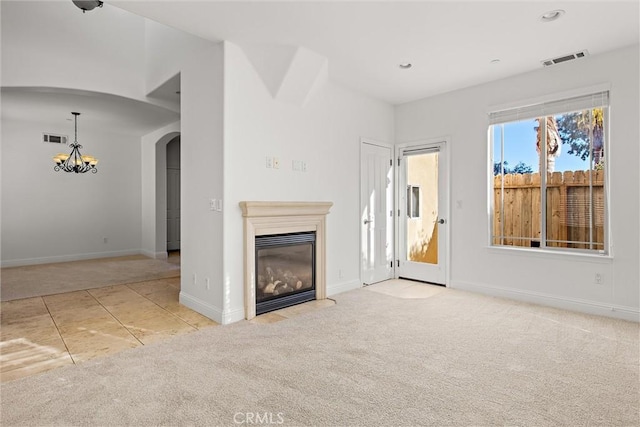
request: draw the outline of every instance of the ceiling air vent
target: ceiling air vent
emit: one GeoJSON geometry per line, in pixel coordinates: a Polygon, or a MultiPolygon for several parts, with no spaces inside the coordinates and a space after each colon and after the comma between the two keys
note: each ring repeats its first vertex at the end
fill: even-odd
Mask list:
{"type": "Polygon", "coordinates": [[[60,135],[48,133],[43,133],[43,142],[47,143],[62,144],[67,144],[68,138],[68,136],[64,135],[60,135]]]}
{"type": "Polygon", "coordinates": [[[589,55],[587,50],[582,51],[578,52],[551,59],[545,60],[541,62],[545,67],[581,58],[589,55]]]}

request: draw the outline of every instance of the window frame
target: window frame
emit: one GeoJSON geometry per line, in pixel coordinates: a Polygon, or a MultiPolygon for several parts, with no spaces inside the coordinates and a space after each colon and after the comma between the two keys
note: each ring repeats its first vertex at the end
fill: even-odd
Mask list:
{"type": "MultiPolygon", "coordinates": [[[[612,257],[612,247],[610,237],[611,218],[610,209],[610,175],[609,171],[611,167],[610,156],[610,88],[601,86],[588,91],[582,92],[569,92],[553,98],[538,99],[534,102],[523,102],[503,107],[494,107],[488,111],[489,119],[489,124],[487,128],[488,159],[488,210],[488,247],[495,250],[521,251],[525,253],[540,253],[547,252],[583,256],[612,257]],[[540,237],[538,246],[515,246],[502,243],[494,243],[494,239],[505,240],[504,233],[499,236],[494,235],[495,208],[494,175],[494,156],[495,136],[494,127],[523,120],[588,110],[592,110],[598,108],[603,108],[604,145],[603,150],[603,158],[607,159],[604,169],[603,195],[604,199],[603,249],[591,249],[547,246],[548,238],[546,207],[547,203],[547,162],[540,162],[540,237]],[[580,105],[572,107],[566,111],[545,111],[545,104],[557,105],[565,102],[570,106],[572,100],[579,98],[585,99],[589,97],[595,99],[600,96],[605,102],[580,105]],[[531,115],[531,111],[542,111],[542,115],[531,115]],[[496,116],[507,117],[504,119],[496,119],[496,116]]],[[[543,144],[540,150],[541,154],[546,152],[547,138],[546,120],[541,139],[543,144]]],[[[592,146],[593,140],[591,137],[589,159],[593,157],[592,146]]],[[[590,197],[592,211],[593,213],[593,197],[590,197]]],[[[500,144],[502,151],[504,148],[504,139],[500,144]]],[[[587,244],[594,244],[593,237],[587,244]]],[[[500,161],[504,160],[501,154],[500,161]]]]}
{"type": "Polygon", "coordinates": [[[422,190],[420,185],[407,184],[407,217],[410,219],[421,219],[421,212],[422,194],[422,190]],[[415,190],[417,190],[417,203],[414,204],[414,198],[415,190]],[[415,205],[417,205],[417,215],[413,216],[415,205]]]}

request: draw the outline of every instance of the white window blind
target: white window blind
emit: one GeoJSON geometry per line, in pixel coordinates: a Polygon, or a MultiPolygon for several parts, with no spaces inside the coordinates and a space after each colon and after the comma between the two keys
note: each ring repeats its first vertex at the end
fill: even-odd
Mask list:
{"type": "Polygon", "coordinates": [[[609,105],[609,91],[604,91],[591,94],[565,99],[518,107],[489,113],[489,121],[491,125],[536,118],[601,107],[609,105]]]}
{"type": "Polygon", "coordinates": [[[401,150],[401,155],[404,156],[417,155],[422,154],[433,153],[437,153],[441,150],[440,149],[439,147],[422,147],[418,148],[405,148],[401,150]]]}

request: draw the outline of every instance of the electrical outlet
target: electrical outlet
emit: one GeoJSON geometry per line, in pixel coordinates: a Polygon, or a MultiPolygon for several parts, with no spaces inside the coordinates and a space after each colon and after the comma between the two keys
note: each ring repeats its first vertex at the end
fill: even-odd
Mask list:
{"type": "Polygon", "coordinates": [[[193,284],[196,285],[197,283],[197,276],[195,272],[193,275],[193,284]]]}
{"type": "Polygon", "coordinates": [[[338,273],[338,277],[340,278],[343,278],[343,273],[342,269],[339,269],[338,273]]]}
{"type": "Polygon", "coordinates": [[[604,279],[602,274],[600,273],[596,273],[594,277],[594,283],[600,285],[604,284],[604,279]]]}
{"type": "Polygon", "coordinates": [[[108,239],[107,237],[103,237],[103,243],[106,244],[108,243],[108,239]]]}
{"type": "Polygon", "coordinates": [[[273,161],[272,157],[268,157],[267,155],[266,160],[266,168],[272,168],[273,166],[273,161]]]}
{"type": "Polygon", "coordinates": [[[206,278],[205,279],[205,286],[206,290],[210,290],[210,282],[208,277],[206,278]]]}

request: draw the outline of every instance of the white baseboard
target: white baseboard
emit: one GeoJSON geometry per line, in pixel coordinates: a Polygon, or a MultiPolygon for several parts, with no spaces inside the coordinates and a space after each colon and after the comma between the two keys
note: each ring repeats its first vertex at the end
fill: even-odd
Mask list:
{"type": "Polygon", "coordinates": [[[179,295],[179,301],[180,303],[197,312],[221,324],[224,324],[223,320],[224,318],[223,314],[223,310],[208,303],[198,298],[181,291],[179,295]]]}
{"type": "Polygon", "coordinates": [[[489,285],[478,284],[462,281],[453,281],[449,284],[452,289],[456,289],[480,293],[487,295],[501,297],[573,311],[616,318],[636,322],[640,322],[640,309],[633,307],[587,300],[563,297],[538,292],[507,288],[489,285]]]}
{"type": "Polygon", "coordinates": [[[327,284],[327,296],[330,296],[356,289],[361,288],[362,284],[359,279],[349,281],[335,284],[327,284]]]}
{"type": "Polygon", "coordinates": [[[244,308],[238,308],[234,309],[223,311],[222,320],[222,324],[226,325],[240,321],[245,319],[245,313],[244,308]]]}
{"type": "Polygon", "coordinates": [[[126,250],[116,251],[100,252],[66,255],[46,257],[11,260],[2,260],[0,263],[1,268],[10,267],[14,267],[30,265],[44,264],[75,261],[92,259],[114,257],[136,255],[142,254],[141,249],[135,249],[133,250],[126,250]]]}
{"type": "Polygon", "coordinates": [[[167,259],[169,254],[165,251],[161,252],[154,252],[143,249],[140,253],[150,258],[157,259],[167,259]]]}

